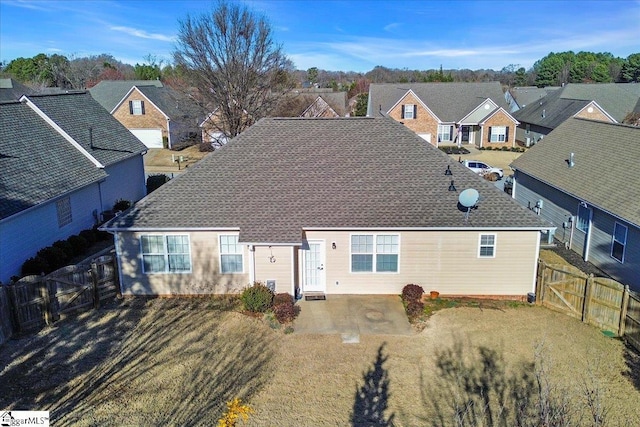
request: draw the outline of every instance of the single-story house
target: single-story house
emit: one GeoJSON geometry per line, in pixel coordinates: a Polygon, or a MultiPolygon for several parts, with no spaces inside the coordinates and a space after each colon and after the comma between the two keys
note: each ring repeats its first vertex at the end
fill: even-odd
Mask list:
{"type": "Polygon", "coordinates": [[[504,193],[390,118],[265,118],[102,227],[115,235],[122,290],[127,295],[206,294],[235,292],[258,280],[274,288],[276,292],[338,294],[398,294],[407,283],[417,283],[440,294],[522,296],[534,290],[541,232],[552,227],[504,193]],[[466,201],[468,208],[459,203],[463,190],[475,190],[479,196],[466,201]]]}
{"type": "Polygon", "coordinates": [[[388,116],[401,123],[435,146],[442,143],[473,144],[478,147],[507,148],[515,147],[515,130],[519,122],[510,114],[499,82],[486,83],[426,83],[370,84],[367,113],[368,117],[388,116]]]}
{"type": "Polygon", "coordinates": [[[7,283],[12,276],[19,275],[23,262],[48,245],[99,224],[102,211],[110,210],[119,198],[134,202],[146,195],[143,157],[146,147],[86,93],[22,96],[20,101],[0,103],[0,211],[0,281],[7,283]]]}
{"type": "Polygon", "coordinates": [[[97,85],[90,89],[92,96],[121,123],[128,129],[149,148],[173,148],[185,143],[201,141],[199,125],[204,117],[197,104],[192,98],[164,85],[159,81],[102,81],[97,85]]]}
{"type": "Polygon", "coordinates": [[[573,118],[561,124],[543,140],[513,162],[511,166],[515,169],[513,198],[558,228],[554,237],[617,280],[628,285],[633,289],[640,292],[640,175],[636,174],[638,160],[640,156],[640,127],[573,118]]]}
{"type": "Polygon", "coordinates": [[[516,140],[526,146],[533,145],[547,136],[551,131],[570,118],[575,117],[621,124],[627,115],[635,112],[640,113],[640,85],[633,83],[609,83],[585,84],[569,83],[540,99],[525,106],[514,113],[514,117],[520,122],[516,135],[516,140]]]}

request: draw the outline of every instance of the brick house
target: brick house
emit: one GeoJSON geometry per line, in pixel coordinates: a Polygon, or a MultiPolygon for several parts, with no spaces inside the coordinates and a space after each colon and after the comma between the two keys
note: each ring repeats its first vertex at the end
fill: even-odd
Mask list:
{"type": "Polygon", "coordinates": [[[493,148],[515,147],[515,132],[518,122],[509,112],[499,81],[488,83],[421,83],[399,84],[372,84],[370,87],[367,116],[388,116],[401,123],[435,146],[442,144],[473,144],[479,148],[489,146],[493,148]]]}

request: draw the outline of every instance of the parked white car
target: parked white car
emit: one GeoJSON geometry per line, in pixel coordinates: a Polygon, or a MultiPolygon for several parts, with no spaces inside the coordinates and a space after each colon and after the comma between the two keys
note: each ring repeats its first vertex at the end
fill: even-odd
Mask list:
{"type": "Polygon", "coordinates": [[[503,170],[498,168],[493,167],[483,162],[474,160],[464,160],[462,163],[468,168],[474,172],[485,177],[490,180],[498,180],[503,178],[504,174],[503,170]]]}

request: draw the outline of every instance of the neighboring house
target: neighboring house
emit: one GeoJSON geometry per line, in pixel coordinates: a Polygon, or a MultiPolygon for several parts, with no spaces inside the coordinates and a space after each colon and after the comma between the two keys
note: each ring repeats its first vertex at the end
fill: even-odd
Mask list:
{"type": "Polygon", "coordinates": [[[557,227],[555,237],[583,257],[617,280],[629,285],[640,292],[640,179],[637,173],[637,164],[640,157],[640,127],[571,118],[561,124],[541,142],[514,161],[511,166],[515,169],[513,195],[515,199],[557,227]]]}
{"type": "Polygon", "coordinates": [[[346,92],[335,92],[330,88],[298,88],[291,91],[281,97],[275,109],[271,115],[275,117],[291,117],[330,118],[347,117],[350,115],[346,92]]]}
{"type": "Polygon", "coordinates": [[[444,294],[523,296],[534,290],[540,235],[551,226],[512,200],[509,196],[424,141],[407,128],[388,118],[341,118],[337,119],[265,118],[179,176],[146,197],[129,210],[102,227],[115,235],[123,294],[136,295],[199,294],[236,292],[257,280],[273,287],[276,292],[342,294],[399,294],[405,284],[416,283],[444,294]],[[475,187],[481,196],[480,205],[468,212],[457,203],[462,190],[475,187]]]}
{"type": "Polygon", "coordinates": [[[34,91],[26,86],[23,85],[11,78],[2,78],[0,81],[0,102],[10,101],[14,101],[19,100],[21,96],[26,95],[31,95],[34,91]]]}
{"type": "Polygon", "coordinates": [[[92,96],[120,122],[145,144],[149,148],[171,148],[178,147],[182,144],[201,140],[199,125],[203,119],[196,102],[188,96],[163,85],[158,81],[103,81],[89,90],[92,96]]]}
{"type": "Polygon", "coordinates": [[[118,199],[137,201],[145,195],[145,181],[142,155],[147,148],[110,115],[87,93],[41,96],[23,96],[20,101],[0,103],[0,281],[6,283],[13,275],[19,275],[22,263],[44,247],[98,224],[103,211],[110,210],[118,199]]]}
{"type": "Polygon", "coordinates": [[[516,135],[516,140],[526,146],[537,143],[567,119],[574,117],[603,121],[613,123],[621,123],[629,113],[640,112],[640,85],[633,83],[574,84],[576,83],[569,83],[537,101],[530,104],[514,113],[514,117],[520,122],[516,135]]]}
{"type": "Polygon", "coordinates": [[[495,81],[487,83],[418,83],[370,84],[367,117],[389,116],[404,125],[435,146],[443,143],[474,144],[478,147],[515,147],[515,131],[518,121],[509,114],[500,83],[495,81]]]}
{"type": "Polygon", "coordinates": [[[504,96],[506,101],[510,107],[510,112],[513,113],[526,106],[543,98],[550,93],[560,88],[556,86],[550,86],[542,88],[539,88],[535,86],[525,86],[523,87],[514,87],[505,92],[504,96]]]}

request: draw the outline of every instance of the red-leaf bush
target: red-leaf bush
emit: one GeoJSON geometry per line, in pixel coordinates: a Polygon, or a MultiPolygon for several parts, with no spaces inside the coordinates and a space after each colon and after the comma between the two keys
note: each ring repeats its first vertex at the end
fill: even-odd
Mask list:
{"type": "Polygon", "coordinates": [[[418,285],[413,284],[405,285],[402,291],[402,297],[403,301],[407,302],[416,301],[421,301],[424,291],[422,287],[418,285]]]}
{"type": "Polygon", "coordinates": [[[282,324],[292,322],[298,314],[298,307],[295,307],[293,298],[290,294],[286,293],[280,293],[275,295],[274,300],[274,306],[273,311],[276,318],[278,322],[282,324]]]}
{"type": "Polygon", "coordinates": [[[412,300],[414,301],[408,301],[406,304],[406,310],[407,314],[410,319],[414,319],[422,314],[424,310],[424,305],[425,304],[420,301],[412,300]]]}

